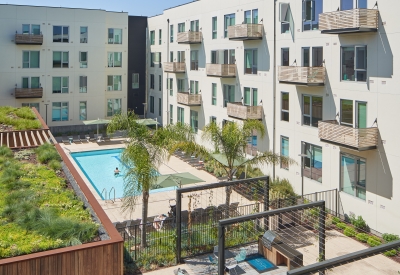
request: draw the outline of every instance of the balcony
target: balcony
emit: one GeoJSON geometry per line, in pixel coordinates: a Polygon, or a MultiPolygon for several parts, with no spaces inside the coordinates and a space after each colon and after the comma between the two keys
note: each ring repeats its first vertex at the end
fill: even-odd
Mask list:
{"type": "Polygon", "coordinates": [[[202,102],[202,99],[201,94],[191,94],[187,92],[178,92],[177,95],[177,101],[180,105],[181,104],[189,106],[201,106],[202,102]]]}
{"type": "Polygon", "coordinates": [[[163,68],[164,66],[164,72],[177,73],[184,73],[185,71],[185,63],[183,62],[165,62],[163,68]]]}
{"type": "Polygon", "coordinates": [[[42,98],[43,96],[43,88],[15,88],[15,98],[42,98]]]}
{"type": "Polygon", "coordinates": [[[286,66],[279,66],[278,71],[278,78],[280,83],[285,83],[297,85],[316,86],[323,86],[325,81],[325,71],[326,73],[325,67],[308,67],[286,66]]]}
{"type": "Polygon", "coordinates": [[[247,106],[242,104],[242,102],[234,102],[230,103],[227,103],[227,112],[228,116],[233,117],[244,120],[249,119],[251,119],[262,120],[263,108],[262,106],[247,106]]]}
{"type": "Polygon", "coordinates": [[[261,40],[263,36],[263,25],[261,24],[237,24],[239,25],[229,26],[228,29],[228,36],[229,40],[243,41],[248,40],[261,40]]]}
{"type": "Polygon", "coordinates": [[[177,33],[177,40],[178,44],[201,44],[202,42],[202,34],[201,32],[197,32],[190,31],[186,32],[183,32],[177,33]]]}
{"type": "Polygon", "coordinates": [[[354,9],[352,10],[337,11],[331,12],[323,13],[319,15],[320,20],[319,25],[319,29],[321,33],[334,34],[352,33],[369,32],[377,32],[378,26],[378,15],[379,11],[375,9],[354,9]]]}
{"type": "Polygon", "coordinates": [[[354,150],[361,151],[376,149],[378,144],[378,127],[364,128],[362,129],[341,125],[335,120],[329,120],[327,121],[318,121],[318,127],[319,137],[321,141],[352,149],[354,150]]]}
{"type": "Polygon", "coordinates": [[[41,34],[35,35],[37,34],[15,34],[15,44],[35,45],[42,45],[43,43],[43,35],[41,34]]]}
{"type": "Polygon", "coordinates": [[[236,65],[234,64],[206,64],[206,72],[207,76],[217,77],[228,78],[235,78],[236,76],[236,65]]]}

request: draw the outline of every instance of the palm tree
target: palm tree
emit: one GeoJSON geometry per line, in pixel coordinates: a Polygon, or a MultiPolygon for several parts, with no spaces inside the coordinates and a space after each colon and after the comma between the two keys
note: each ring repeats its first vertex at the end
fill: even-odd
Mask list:
{"type": "MultiPolygon", "coordinates": [[[[178,142],[189,142],[194,138],[189,126],[180,124],[170,125],[164,128],[159,128],[154,132],[146,126],[137,122],[138,117],[132,112],[115,115],[112,119],[107,128],[107,133],[113,133],[118,130],[127,130],[128,142],[126,148],[121,154],[121,160],[128,168],[124,176],[124,197],[122,207],[122,211],[133,212],[140,196],[142,200],[142,223],[146,223],[148,215],[148,210],[149,192],[152,186],[156,183],[158,176],[157,170],[161,164],[168,156],[168,150],[178,142]]],[[[141,246],[146,247],[146,238],[145,225],[141,231],[141,246]]]]}
{"type": "MultiPolygon", "coordinates": [[[[211,150],[204,146],[191,141],[186,141],[180,142],[171,148],[170,153],[178,149],[197,155],[207,160],[214,160],[220,168],[226,172],[228,179],[230,182],[238,169],[247,165],[253,166],[263,164],[275,165],[281,163],[285,163],[292,164],[294,161],[288,158],[269,151],[260,153],[249,159],[246,158],[246,148],[249,139],[253,136],[255,130],[263,139],[265,132],[265,128],[261,121],[257,120],[247,120],[242,123],[230,122],[222,126],[212,122],[204,127],[201,139],[204,144],[211,144],[214,149],[211,150]]],[[[226,193],[226,205],[230,205],[230,196],[232,192],[232,187],[228,185],[225,189],[226,193]]]]}

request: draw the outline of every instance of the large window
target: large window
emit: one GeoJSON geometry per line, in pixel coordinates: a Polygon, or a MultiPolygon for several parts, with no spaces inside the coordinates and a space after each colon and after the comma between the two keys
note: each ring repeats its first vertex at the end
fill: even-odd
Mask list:
{"type": "Polygon", "coordinates": [[[159,91],[162,91],[162,77],[160,74],[158,77],[159,82],[158,80],[159,84],[158,87],[159,91]]]}
{"type": "Polygon", "coordinates": [[[194,21],[190,21],[190,31],[195,32],[199,32],[199,20],[192,20],[194,21]]]}
{"type": "Polygon", "coordinates": [[[169,123],[172,124],[173,124],[173,106],[174,105],[170,104],[170,106],[169,110],[170,108],[169,113],[169,123]]]}
{"type": "Polygon", "coordinates": [[[258,104],[258,89],[254,88],[244,87],[244,95],[243,104],[246,106],[257,106],[258,104]]]}
{"type": "Polygon", "coordinates": [[[53,53],[53,68],[68,68],[69,66],[69,52],[65,52],[55,51],[53,53]]]}
{"type": "MultiPolygon", "coordinates": [[[[289,138],[287,137],[281,136],[281,156],[289,158],[289,138]]],[[[280,164],[281,168],[288,170],[288,163],[282,163],[280,164]]]]}
{"type": "Polygon", "coordinates": [[[38,112],[40,112],[40,103],[22,103],[22,107],[28,107],[30,108],[35,107],[38,112]]]}
{"type": "Polygon", "coordinates": [[[153,30],[154,31],[150,31],[150,45],[155,45],[155,31],[153,30]]]}
{"type": "Polygon", "coordinates": [[[181,93],[185,92],[185,90],[184,79],[177,79],[177,91],[181,93]]]}
{"type": "Polygon", "coordinates": [[[110,28],[108,30],[108,44],[122,44],[122,29],[118,29],[110,28]]]}
{"type": "Polygon", "coordinates": [[[341,80],[346,81],[353,81],[366,82],[367,76],[367,46],[348,46],[346,47],[342,47],[341,52],[342,57],[341,60],[341,80]]]}
{"type": "Polygon", "coordinates": [[[231,49],[227,50],[215,50],[211,51],[211,64],[235,64],[236,59],[235,58],[235,49],[231,49]]]}
{"type": "Polygon", "coordinates": [[[303,95],[303,125],[306,125],[314,127],[318,127],[318,121],[322,120],[323,108],[323,98],[321,97],[311,96],[307,95],[303,95]]]}
{"type": "Polygon", "coordinates": [[[170,42],[173,43],[174,39],[174,30],[173,25],[170,25],[170,42]]]}
{"type": "Polygon", "coordinates": [[[217,104],[217,85],[216,83],[212,83],[212,99],[211,101],[212,105],[216,106],[217,104]]]}
{"type": "Polygon", "coordinates": [[[53,77],[52,80],[52,92],[55,93],[69,93],[69,77],[53,77]]]}
{"type": "Polygon", "coordinates": [[[318,30],[319,26],[319,14],[322,13],[323,9],[323,0],[303,0],[303,31],[314,30],[318,30]]]}
{"type": "Polygon", "coordinates": [[[40,66],[40,52],[38,51],[23,51],[23,68],[39,68],[40,66]]]}
{"type": "Polygon", "coordinates": [[[177,32],[180,33],[185,32],[185,23],[184,22],[182,23],[178,23],[178,28],[177,32]]]}
{"type": "Polygon", "coordinates": [[[122,52],[108,52],[108,67],[122,67],[122,52]]]}
{"type": "Polygon", "coordinates": [[[368,8],[367,4],[368,0],[341,0],[341,10],[361,9],[365,9],[368,8]]]}
{"type": "Polygon", "coordinates": [[[302,154],[308,155],[304,158],[304,163],[302,164],[304,177],[306,177],[315,180],[319,182],[322,182],[322,147],[311,144],[304,142],[302,144],[302,154]]]}
{"type": "Polygon", "coordinates": [[[150,96],[150,113],[154,113],[154,96],[150,96]]]}
{"type": "Polygon", "coordinates": [[[257,49],[246,49],[245,52],[245,74],[257,74],[258,69],[257,62],[258,55],[257,53],[257,49]]]}
{"type": "Polygon", "coordinates": [[[88,52],[79,52],[79,56],[80,68],[87,68],[88,66],[88,52]]]}
{"type": "Polygon", "coordinates": [[[285,92],[282,92],[281,95],[281,120],[289,122],[289,93],[285,92]]]}
{"type": "Polygon", "coordinates": [[[346,193],[354,196],[364,200],[366,199],[366,160],[362,158],[355,156],[341,153],[341,190],[346,193]]]}
{"type": "Polygon", "coordinates": [[[39,35],[41,34],[40,29],[40,25],[36,24],[22,24],[22,33],[24,34],[39,35]]]}
{"type": "Polygon", "coordinates": [[[120,75],[108,75],[107,78],[107,90],[110,91],[121,91],[122,89],[122,80],[121,82],[122,76],[120,75]]]}
{"type": "Polygon", "coordinates": [[[198,132],[198,112],[196,111],[190,110],[190,125],[192,129],[193,132],[196,133],[198,132]]]}
{"type": "Polygon", "coordinates": [[[167,90],[169,90],[169,92],[170,96],[173,96],[173,78],[169,78],[167,81],[167,90]]]}
{"type": "Polygon", "coordinates": [[[80,29],[80,43],[88,43],[88,27],[84,26],[81,26],[80,29]]]}
{"type": "Polygon", "coordinates": [[[69,103],[67,102],[53,102],[52,105],[52,121],[68,121],[69,119],[69,103]]]}
{"type": "Polygon", "coordinates": [[[86,101],[83,101],[79,102],[79,120],[87,120],[87,103],[86,101]]]}
{"type": "Polygon", "coordinates": [[[228,35],[228,27],[230,26],[234,26],[235,24],[235,14],[229,14],[224,16],[224,37],[226,38],[228,35]]]}
{"type": "Polygon", "coordinates": [[[198,94],[199,92],[199,83],[200,82],[191,80],[190,83],[190,91],[189,89],[190,94],[198,94]]]}
{"type": "Polygon", "coordinates": [[[162,29],[159,29],[159,45],[163,44],[162,43],[162,29]]]}
{"type": "Polygon", "coordinates": [[[79,92],[82,93],[87,93],[87,76],[79,76],[79,92]]]}
{"type": "Polygon", "coordinates": [[[244,12],[244,23],[247,24],[258,24],[258,9],[253,9],[255,10],[248,10],[244,12]]]}
{"type": "Polygon", "coordinates": [[[217,17],[212,17],[212,39],[217,39],[217,17]]]}
{"type": "Polygon", "coordinates": [[[122,99],[108,99],[107,102],[107,116],[109,117],[114,115],[122,113],[121,112],[121,103],[122,99]]]}
{"type": "Polygon", "coordinates": [[[53,42],[57,42],[68,43],[69,41],[69,27],[67,26],[53,26],[53,42]]]}
{"type": "Polygon", "coordinates": [[[223,93],[224,107],[227,107],[227,103],[230,102],[235,102],[235,86],[233,85],[224,85],[223,88],[223,93]]]}
{"type": "Polygon", "coordinates": [[[154,89],[155,84],[154,81],[155,83],[154,74],[150,74],[150,89],[154,89]]]}
{"type": "Polygon", "coordinates": [[[132,89],[138,89],[139,87],[139,74],[137,73],[132,73],[132,89]]]}
{"type": "Polygon", "coordinates": [[[289,66],[289,48],[282,48],[281,51],[281,66],[289,66]]]}
{"type": "Polygon", "coordinates": [[[32,88],[32,89],[36,88],[40,88],[40,77],[22,77],[22,88],[32,88]]]}
{"type": "Polygon", "coordinates": [[[162,116],[162,100],[160,97],[158,100],[158,112],[159,110],[158,115],[161,116],[162,116]]]}
{"type": "Polygon", "coordinates": [[[184,108],[180,107],[177,107],[177,122],[182,123],[180,124],[184,124],[184,108]]]}
{"type": "Polygon", "coordinates": [[[366,128],[367,126],[367,103],[365,102],[357,101],[353,102],[353,100],[341,99],[340,104],[340,121],[341,125],[344,125],[357,128],[366,128]],[[355,109],[354,107],[355,104],[355,109]]]}
{"type": "Polygon", "coordinates": [[[198,50],[191,50],[191,63],[190,70],[196,70],[197,72],[198,68],[198,50]]]}
{"type": "Polygon", "coordinates": [[[177,62],[185,62],[185,51],[177,51],[177,62]]]}

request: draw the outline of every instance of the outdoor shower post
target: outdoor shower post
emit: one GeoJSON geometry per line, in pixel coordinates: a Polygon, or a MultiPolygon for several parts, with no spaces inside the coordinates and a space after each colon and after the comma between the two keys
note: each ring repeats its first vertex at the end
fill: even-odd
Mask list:
{"type": "MultiPolygon", "coordinates": [[[[326,220],[325,206],[326,202],[324,200],[324,203],[321,207],[320,205],[319,218],[319,238],[318,236],[319,244],[319,252],[318,261],[320,262],[325,261],[325,218],[326,220]]],[[[325,273],[324,269],[323,271],[319,271],[319,275],[324,275],[325,273]]]]}
{"type": "Polygon", "coordinates": [[[181,195],[179,187],[176,191],[176,254],[177,252],[176,259],[178,265],[181,261],[181,202],[181,195]]]}
{"type": "Polygon", "coordinates": [[[224,252],[225,248],[225,237],[224,235],[225,227],[220,224],[219,223],[218,230],[218,274],[225,274],[225,256],[224,252]]]}
{"type": "MultiPolygon", "coordinates": [[[[264,195],[263,193],[264,201],[264,211],[268,211],[269,209],[269,203],[270,205],[269,196],[269,176],[265,179],[264,188],[264,195]]],[[[264,217],[264,224],[265,230],[269,230],[269,217],[264,217]]]]}

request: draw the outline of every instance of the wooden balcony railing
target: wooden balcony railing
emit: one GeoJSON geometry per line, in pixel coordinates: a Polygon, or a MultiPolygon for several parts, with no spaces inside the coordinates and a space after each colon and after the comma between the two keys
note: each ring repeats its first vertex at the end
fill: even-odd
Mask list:
{"type": "Polygon", "coordinates": [[[227,112],[228,116],[229,116],[244,120],[249,119],[253,119],[262,120],[263,108],[262,106],[248,106],[244,105],[240,102],[234,102],[230,103],[227,103],[227,112]]]}
{"type": "Polygon", "coordinates": [[[180,44],[198,44],[202,43],[202,33],[200,32],[189,31],[187,32],[183,32],[177,33],[177,42],[180,44]]]}
{"type": "Polygon", "coordinates": [[[298,85],[319,86],[323,86],[325,81],[325,67],[309,67],[287,66],[279,66],[278,71],[278,76],[279,82],[293,84],[298,85]]]}
{"type": "Polygon", "coordinates": [[[237,24],[239,25],[229,26],[228,29],[228,36],[229,40],[235,40],[239,41],[248,40],[261,40],[263,36],[263,25],[261,24],[237,24]]]}
{"type": "Polygon", "coordinates": [[[180,105],[181,104],[189,106],[201,106],[202,102],[202,99],[201,94],[191,94],[187,92],[178,92],[177,95],[177,101],[180,105]]]}
{"type": "Polygon", "coordinates": [[[21,44],[38,45],[42,45],[43,43],[43,36],[42,34],[38,35],[30,34],[15,34],[15,44],[21,44]]]}
{"type": "Polygon", "coordinates": [[[43,96],[43,88],[15,88],[15,98],[42,98],[43,96]]]}
{"type": "Polygon", "coordinates": [[[378,15],[379,11],[375,9],[354,9],[350,10],[338,11],[323,13],[319,15],[319,28],[321,31],[321,33],[326,33],[337,34],[344,33],[367,32],[376,32],[378,28],[378,15]]]}
{"type": "Polygon", "coordinates": [[[164,66],[164,72],[179,73],[184,73],[185,71],[185,63],[183,62],[165,62],[163,68],[164,66]]]}
{"type": "Polygon", "coordinates": [[[367,150],[376,149],[378,144],[378,127],[364,128],[354,128],[347,126],[341,125],[335,120],[330,120],[328,121],[319,121],[318,126],[319,138],[325,142],[334,144],[356,150],[361,151],[367,150]]]}
{"type": "Polygon", "coordinates": [[[206,72],[207,76],[221,77],[226,78],[232,78],[236,77],[236,65],[234,64],[206,64],[206,72]]]}

